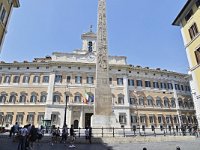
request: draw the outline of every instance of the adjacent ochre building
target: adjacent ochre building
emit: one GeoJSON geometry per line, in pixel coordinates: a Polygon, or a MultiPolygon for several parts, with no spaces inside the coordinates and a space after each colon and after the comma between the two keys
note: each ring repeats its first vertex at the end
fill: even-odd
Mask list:
{"type": "Polygon", "coordinates": [[[19,0],[0,0],[0,52],[1,52],[5,36],[5,35],[7,32],[7,28],[10,16],[11,16],[12,11],[13,7],[19,7],[20,5],[19,0]]]}
{"type": "MultiPolygon", "coordinates": [[[[64,124],[64,113],[67,100],[67,125],[74,124],[75,128],[89,126],[91,122],[91,117],[94,111],[95,92],[95,85],[96,81],[95,77],[96,67],[96,34],[91,31],[86,33],[82,34],[82,48],[75,50],[71,53],[62,53],[56,52],[49,56],[42,58],[36,58],[31,62],[15,62],[11,63],[1,62],[0,65],[0,125],[9,127],[17,121],[22,125],[30,123],[38,126],[42,124],[61,126],[64,124]]],[[[135,66],[127,64],[126,57],[122,56],[109,56],[109,79],[112,96],[112,109],[116,117],[117,122],[123,127],[131,128],[135,126],[156,127],[174,127],[183,125],[194,126],[197,122],[192,98],[189,83],[188,75],[160,69],[151,69],[148,67],[135,66]]]]}
{"type": "Polygon", "coordinates": [[[183,8],[174,21],[173,24],[181,27],[181,31],[183,38],[184,44],[185,46],[188,59],[190,68],[189,67],[190,71],[189,71],[192,76],[191,84],[193,97],[195,106],[198,123],[200,123],[200,0],[188,0],[184,7],[183,8]]]}

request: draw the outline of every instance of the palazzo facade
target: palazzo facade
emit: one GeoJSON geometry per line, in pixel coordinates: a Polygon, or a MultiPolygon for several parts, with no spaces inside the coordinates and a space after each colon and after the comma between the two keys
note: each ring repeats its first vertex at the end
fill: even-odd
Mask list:
{"type": "MultiPolygon", "coordinates": [[[[71,53],[62,53],[56,52],[49,56],[42,58],[36,58],[31,62],[26,61],[22,62],[15,61],[12,63],[0,62],[0,126],[4,126],[9,127],[17,121],[20,125],[33,124],[37,127],[48,121],[49,125],[53,125],[62,127],[64,123],[65,106],[67,109],[66,116],[67,126],[74,124],[75,128],[79,127],[83,128],[90,125],[94,110],[96,74],[96,34],[91,31],[86,33],[82,34],[82,48],[75,50],[71,53]]],[[[160,69],[161,68],[153,69],[147,67],[135,66],[127,64],[126,57],[122,56],[109,56],[109,79],[112,96],[112,109],[117,121],[121,124],[121,127],[132,128],[133,126],[158,127],[172,127],[184,125],[195,125],[197,121],[195,114],[194,106],[189,84],[189,79],[188,75],[160,69]]]]}

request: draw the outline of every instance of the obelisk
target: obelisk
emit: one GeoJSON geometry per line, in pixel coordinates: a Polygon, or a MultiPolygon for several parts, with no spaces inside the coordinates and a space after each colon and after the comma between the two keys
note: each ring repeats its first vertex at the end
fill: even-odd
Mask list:
{"type": "Polygon", "coordinates": [[[115,124],[116,120],[112,110],[112,96],[109,81],[109,70],[108,49],[107,35],[106,16],[106,0],[98,0],[98,9],[97,38],[97,45],[96,74],[96,80],[95,95],[94,114],[92,117],[92,128],[97,127],[95,128],[102,127],[113,127],[113,124],[115,124]]]}

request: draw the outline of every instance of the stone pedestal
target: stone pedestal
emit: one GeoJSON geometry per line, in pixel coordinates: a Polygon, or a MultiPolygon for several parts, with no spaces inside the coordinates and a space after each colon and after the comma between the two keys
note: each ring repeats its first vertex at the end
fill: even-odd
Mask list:
{"type": "Polygon", "coordinates": [[[120,123],[117,122],[116,117],[115,115],[108,116],[100,115],[93,115],[91,118],[91,122],[92,128],[103,128],[101,127],[106,128],[114,128],[112,127],[117,128],[121,128],[121,127],[120,123]]]}

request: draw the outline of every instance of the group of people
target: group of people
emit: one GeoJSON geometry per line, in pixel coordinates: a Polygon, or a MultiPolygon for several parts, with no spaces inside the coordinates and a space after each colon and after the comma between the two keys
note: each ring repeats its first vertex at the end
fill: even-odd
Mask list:
{"type": "MultiPolygon", "coordinates": [[[[76,132],[75,134],[76,130],[75,132],[74,127],[72,124],[70,130],[67,126],[68,125],[64,125],[63,130],[62,128],[62,132],[61,134],[59,126],[58,128],[53,127],[55,128],[52,128],[52,140],[51,144],[53,147],[54,143],[58,143],[60,141],[61,144],[62,143],[66,143],[68,138],[68,135],[70,135],[70,143],[69,148],[75,148],[74,141],[75,143],[76,132]],[[69,133],[68,134],[68,129],[69,129],[69,133]],[[61,140],[60,140],[60,136],[61,136],[61,140]]],[[[91,127],[86,127],[85,132],[85,136],[86,140],[88,140],[91,145],[92,129],[91,127]]]]}
{"type": "Polygon", "coordinates": [[[17,150],[29,150],[33,149],[33,144],[38,138],[38,140],[42,138],[42,133],[39,132],[37,128],[35,128],[35,126],[30,124],[26,125],[23,127],[19,127],[19,124],[16,122],[14,126],[11,127],[10,133],[9,137],[12,137],[12,135],[14,139],[18,141],[18,146],[17,150]]]}

